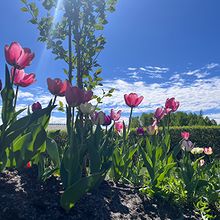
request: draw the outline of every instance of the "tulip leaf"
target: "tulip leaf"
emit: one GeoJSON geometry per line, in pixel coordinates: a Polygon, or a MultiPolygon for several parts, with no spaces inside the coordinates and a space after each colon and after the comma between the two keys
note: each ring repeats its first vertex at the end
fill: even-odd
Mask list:
{"type": "Polygon", "coordinates": [[[90,176],[81,178],[79,181],[67,188],[61,197],[61,206],[67,211],[69,211],[75,204],[85,193],[90,191],[91,190],[96,186],[104,179],[105,173],[106,172],[101,172],[103,173],[99,173],[91,175],[90,176]]]}

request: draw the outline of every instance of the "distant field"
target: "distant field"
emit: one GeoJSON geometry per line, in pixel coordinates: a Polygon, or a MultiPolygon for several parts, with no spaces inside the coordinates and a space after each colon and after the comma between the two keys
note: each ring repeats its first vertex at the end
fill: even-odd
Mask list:
{"type": "Polygon", "coordinates": [[[66,125],[64,124],[49,124],[48,129],[49,130],[66,130],[66,125]]]}

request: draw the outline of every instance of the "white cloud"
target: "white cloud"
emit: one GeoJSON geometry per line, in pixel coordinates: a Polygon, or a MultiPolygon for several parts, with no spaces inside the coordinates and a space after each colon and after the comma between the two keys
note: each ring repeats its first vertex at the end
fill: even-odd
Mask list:
{"type": "Polygon", "coordinates": [[[219,65],[218,63],[209,63],[211,64],[207,64],[206,67],[208,69],[212,69],[220,66],[219,65]]]}

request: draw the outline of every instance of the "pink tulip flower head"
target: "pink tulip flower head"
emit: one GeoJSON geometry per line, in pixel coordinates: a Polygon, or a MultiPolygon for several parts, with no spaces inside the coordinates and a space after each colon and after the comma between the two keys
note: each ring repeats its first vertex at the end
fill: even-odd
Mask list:
{"type": "Polygon", "coordinates": [[[32,104],[32,112],[35,112],[42,109],[42,107],[40,103],[38,102],[36,102],[32,104]]]}
{"type": "Polygon", "coordinates": [[[66,100],[69,105],[69,106],[73,107],[77,107],[78,106],[82,103],[83,103],[83,91],[79,88],[75,86],[73,86],[69,84],[68,83],[65,95],[66,100]]]}
{"type": "Polygon", "coordinates": [[[83,102],[81,103],[89,102],[92,98],[93,94],[94,93],[90,90],[86,91],[83,91],[83,102]]]}
{"type": "Polygon", "coordinates": [[[136,132],[139,136],[143,136],[145,132],[143,127],[138,127],[136,131],[136,132]]]}
{"type": "Polygon", "coordinates": [[[176,102],[174,97],[170,98],[169,97],[166,101],[165,105],[165,109],[167,114],[171,112],[175,112],[179,107],[180,104],[177,100],[176,102]]]}
{"type": "Polygon", "coordinates": [[[100,111],[99,112],[95,112],[91,114],[91,119],[95,125],[104,125],[105,121],[105,116],[104,112],[100,111]]]}
{"type": "Polygon", "coordinates": [[[10,46],[6,45],[5,48],[5,57],[8,64],[20,70],[25,68],[25,67],[29,66],[35,55],[31,51],[29,48],[22,48],[20,44],[17,42],[12,42],[10,46]]]}
{"type": "Polygon", "coordinates": [[[48,78],[47,79],[48,91],[49,89],[50,93],[56,96],[61,96],[61,97],[65,96],[66,91],[67,87],[67,83],[68,85],[67,81],[64,81],[64,83],[61,79],[57,78],[54,79],[48,78]]]}
{"type": "Polygon", "coordinates": [[[105,115],[104,117],[104,121],[103,125],[106,126],[110,125],[112,120],[111,121],[111,117],[109,115],[105,115]]]}
{"type": "Polygon", "coordinates": [[[121,133],[123,130],[123,122],[121,121],[116,121],[115,124],[115,130],[119,133],[121,133]]]}
{"type": "Polygon", "coordinates": [[[213,154],[213,150],[212,147],[205,147],[204,149],[204,153],[207,155],[209,155],[213,154]]]}
{"type": "Polygon", "coordinates": [[[142,96],[137,97],[139,96],[135,93],[129,93],[131,94],[126,94],[124,95],[124,99],[127,105],[132,108],[135,107],[136,107],[141,103],[144,98],[143,96],[142,96]]]}
{"type": "Polygon", "coordinates": [[[34,72],[29,74],[25,73],[23,69],[22,70],[16,69],[15,71],[14,66],[11,70],[11,78],[13,79],[13,83],[18,86],[25,87],[26,87],[32,84],[36,81],[34,72]]]}
{"type": "Polygon", "coordinates": [[[120,110],[116,112],[114,109],[111,109],[111,111],[110,115],[112,120],[114,121],[118,121],[120,119],[121,115],[121,112],[123,111],[120,110]]]}
{"type": "Polygon", "coordinates": [[[190,136],[190,133],[185,131],[183,132],[181,132],[181,136],[184,140],[188,140],[190,136]]]}
{"type": "Polygon", "coordinates": [[[164,117],[166,113],[164,109],[165,108],[159,107],[158,107],[155,112],[154,115],[154,116],[157,120],[158,121],[162,120],[164,117]]]}

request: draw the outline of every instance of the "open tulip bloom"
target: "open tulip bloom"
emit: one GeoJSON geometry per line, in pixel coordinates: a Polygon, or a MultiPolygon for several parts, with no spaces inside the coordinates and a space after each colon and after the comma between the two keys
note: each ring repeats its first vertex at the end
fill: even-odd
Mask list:
{"type": "Polygon", "coordinates": [[[35,55],[33,54],[29,48],[22,48],[20,44],[17,42],[12,42],[10,46],[6,45],[5,48],[5,55],[7,63],[15,68],[20,69],[20,70],[25,68],[25,67],[29,66],[35,55]]]}

